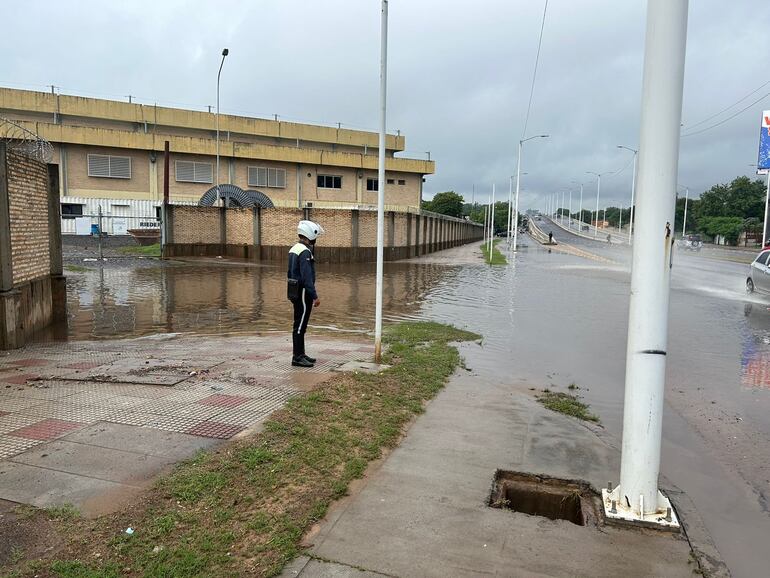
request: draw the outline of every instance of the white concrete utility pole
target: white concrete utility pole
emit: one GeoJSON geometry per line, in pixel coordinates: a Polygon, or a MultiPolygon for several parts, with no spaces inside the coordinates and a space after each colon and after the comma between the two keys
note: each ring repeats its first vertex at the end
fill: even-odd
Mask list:
{"type": "Polygon", "coordinates": [[[220,165],[219,138],[220,139],[219,121],[220,111],[220,81],[221,73],[225,58],[229,53],[229,49],[224,48],[222,52],[222,58],[217,77],[216,111],[216,177],[217,197],[218,201],[221,197],[220,190],[220,173],[219,169],[220,165]]]}
{"type": "Polygon", "coordinates": [[[381,7],[381,43],[380,66],[380,92],[379,97],[380,119],[378,149],[378,188],[377,232],[376,271],[376,301],[375,324],[375,363],[381,363],[382,350],[383,282],[384,258],[383,254],[384,240],[384,197],[386,182],[385,174],[386,130],[387,63],[388,4],[388,0],[382,0],[381,7]]]}
{"type": "Polygon", "coordinates": [[[568,216],[568,229],[571,229],[572,219],[572,189],[570,189],[569,191],[569,195],[568,216]]]}
{"type": "Polygon", "coordinates": [[[628,242],[630,246],[632,244],[632,240],[634,220],[634,209],[635,201],[634,197],[635,193],[635,188],[638,154],[638,150],[628,147],[622,145],[618,145],[618,148],[629,150],[633,153],[633,166],[632,175],[631,198],[630,208],[629,229],[629,235],[628,242]]]}
{"type": "Polygon", "coordinates": [[[517,251],[518,223],[518,204],[520,188],[521,164],[521,157],[523,144],[528,141],[537,138],[548,138],[550,135],[536,135],[525,139],[520,139],[518,147],[517,165],[516,178],[515,204],[514,217],[514,239],[513,248],[514,252],[517,251]]]}
{"type": "Polygon", "coordinates": [[[602,491],[607,518],[648,522],[664,526],[678,526],[678,520],[668,500],[658,489],[667,346],[668,320],[673,243],[672,223],[675,212],[675,192],[677,180],[688,8],[688,0],[648,0],[640,130],[637,241],[633,245],[632,272],[629,313],[620,484],[612,491],[602,491]]]}
{"type": "Polygon", "coordinates": [[[767,243],[767,234],[768,214],[768,210],[770,206],[770,169],[768,169],[766,180],[766,199],[764,219],[763,226],[763,249],[767,243]]]}
{"type": "Polygon", "coordinates": [[[492,187],[492,192],[490,206],[490,225],[489,246],[488,253],[490,264],[492,259],[493,242],[494,236],[494,223],[495,213],[494,209],[495,199],[495,183],[492,187]]]}

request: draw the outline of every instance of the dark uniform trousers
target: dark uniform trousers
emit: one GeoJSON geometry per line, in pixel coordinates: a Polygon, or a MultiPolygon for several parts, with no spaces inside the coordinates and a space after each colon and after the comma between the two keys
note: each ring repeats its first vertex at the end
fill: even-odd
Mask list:
{"type": "Polygon", "coordinates": [[[300,298],[292,301],[294,310],[292,338],[293,336],[293,356],[298,357],[305,354],[305,335],[308,323],[313,306],[313,300],[304,287],[300,292],[300,298]]]}

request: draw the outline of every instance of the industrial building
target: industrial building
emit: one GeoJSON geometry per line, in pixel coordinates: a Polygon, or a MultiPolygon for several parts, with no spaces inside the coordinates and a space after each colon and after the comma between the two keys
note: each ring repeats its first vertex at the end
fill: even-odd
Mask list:
{"type": "MultiPolygon", "coordinates": [[[[52,143],[59,174],[63,233],[75,233],[74,218],[98,213],[99,207],[105,216],[104,231],[119,235],[132,228],[156,227],[163,191],[163,142],[170,142],[170,197],[173,204],[197,204],[206,191],[216,185],[216,113],[50,93],[0,88],[0,114],[52,143]]],[[[378,133],[372,132],[223,114],[219,116],[220,184],[228,183],[267,195],[275,207],[365,209],[377,204],[378,133]]],[[[424,176],[435,172],[434,161],[396,157],[405,147],[405,137],[400,135],[387,135],[385,201],[388,211],[416,212],[420,206],[424,176]]]]}

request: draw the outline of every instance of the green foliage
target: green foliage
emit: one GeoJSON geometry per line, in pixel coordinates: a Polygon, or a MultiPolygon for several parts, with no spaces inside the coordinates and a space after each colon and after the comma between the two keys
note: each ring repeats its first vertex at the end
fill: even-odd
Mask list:
{"type": "Polygon", "coordinates": [[[721,216],[717,217],[701,217],[699,221],[699,230],[711,237],[722,236],[731,244],[735,244],[744,228],[744,220],[739,217],[728,217],[721,216]]]}
{"type": "Polygon", "coordinates": [[[484,242],[481,246],[484,257],[484,262],[493,265],[503,265],[507,264],[507,260],[503,254],[497,249],[497,245],[500,241],[500,239],[493,240],[493,249],[491,263],[490,260],[488,248],[488,243],[484,242]]]}
{"type": "Polygon", "coordinates": [[[432,200],[423,202],[423,208],[428,211],[455,217],[459,218],[463,216],[463,197],[452,191],[437,193],[432,200]]]}
{"type": "Polygon", "coordinates": [[[161,252],[159,243],[155,243],[155,244],[144,246],[139,245],[122,247],[119,250],[122,254],[132,256],[160,257],[161,252]]]}
{"type": "Polygon", "coordinates": [[[579,400],[578,396],[566,393],[545,390],[535,398],[548,409],[586,421],[599,422],[599,417],[589,412],[589,406],[579,400]]]}
{"type": "MultiPolygon", "coordinates": [[[[508,208],[509,204],[506,200],[505,202],[496,202],[494,210],[494,226],[496,234],[507,232],[508,208]]],[[[470,209],[469,217],[471,221],[478,223],[484,223],[489,205],[487,203],[483,205],[476,205],[476,207],[470,209]]],[[[519,220],[521,223],[521,214],[519,220]]]]}

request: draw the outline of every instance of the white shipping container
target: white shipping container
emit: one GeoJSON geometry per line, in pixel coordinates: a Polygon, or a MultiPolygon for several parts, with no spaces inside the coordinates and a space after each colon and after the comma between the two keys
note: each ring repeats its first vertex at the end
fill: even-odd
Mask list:
{"type": "MultiPolygon", "coordinates": [[[[159,228],[160,224],[159,219],[161,202],[157,201],[126,199],[104,199],[64,196],[60,198],[61,205],[79,205],[82,212],[82,217],[90,218],[92,224],[98,224],[99,207],[101,206],[103,231],[110,235],[126,235],[129,229],[159,228]]],[[[62,234],[76,235],[75,218],[80,216],[76,209],[67,213],[62,209],[62,234]]],[[[176,202],[172,204],[194,205],[197,203],[187,202],[176,202]]]]}

